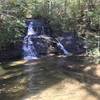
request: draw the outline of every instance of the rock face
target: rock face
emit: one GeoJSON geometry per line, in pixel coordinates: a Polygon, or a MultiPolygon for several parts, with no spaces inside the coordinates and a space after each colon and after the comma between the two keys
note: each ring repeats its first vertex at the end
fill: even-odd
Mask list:
{"type": "MultiPolygon", "coordinates": [[[[46,23],[39,19],[32,19],[26,22],[26,33],[27,33],[29,28],[30,22],[32,22],[32,26],[33,30],[37,33],[35,35],[31,35],[31,39],[33,47],[35,48],[36,54],[37,57],[41,57],[43,55],[47,55],[48,51],[50,53],[60,54],[64,54],[67,55],[68,53],[75,54],[75,55],[85,53],[86,49],[85,50],[83,41],[81,41],[80,37],[78,37],[76,33],[69,32],[63,33],[62,34],[62,35],[56,38],[54,37],[52,32],[46,23]],[[59,44],[60,42],[60,46],[59,44]]],[[[26,40],[28,40],[27,38],[26,40]]],[[[34,53],[34,50],[33,51],[34,53]]]]}
{"type": "Polygon", "coordinates": [[[81,54],[86,52],[86,48],[84,48],[85,44],[84,45],[83,39],[82,41],[80,37],[79,37],[74,33],[63,33],[63,35],[57,38],[47,37],[46,38],[43,34],[42,38],[40,35],[40,38],[36,37],[37,38],[33,38],[33,42],[36,49],[38,53],[38,56],[42,54],[43,55],[47,54],[47,53],[49,49],[49,53],[64,54],[64,52],[58,44],[58,42],[62,44],[63,48],[69,53],[76,55],[81,54]],[[49,48],[51,47],[51,49],[52,47],[51,52],[49,48]]]}
{"type": "MultiPolygon", "coordinates": [[[[46,55],[48,51],[49,43],[47,40],[42,37],[38,36],[31,36],[32,45],[33,45],[36,51],[37,55],[37,57],[40,57],[42,55],[46,55]]],[[[45,36],[44,35],[44,37],[45,37],[45,36]]],[[[33,51],[34,53],[34,50],[33,51]]]]}
{"type": "Polygon", "coordinates": [[[58,37],[58,39],[60,42],[64,47],[67,51],[73,54],[80,54],[85,53],[86,49],[84,48],[85,44],[84,43],[81,39],[82,38],[78,37],[75,33],[63,33],[61,37],[58,37]]]}
{"type": "Polygon", "coordinates": [[[33,41],[35,47],[38,54],[38,56],[45,55],[47,54],[48,48],[49,46],[46,40],[41,38],[35,38],[33,41]]]}
{"type": "MultiPolygon", "coordinates": [[[[80,54],[85,53],[86,49],[84,48],[84,44],[81,40],[76,34],[71,32],[67,33],[64,33],[60,36],[56,38],[53,35],[50,29],[47,24],[42,21],[37,19],[34,19],[30,21],[27,21],[26,26],[26,33],[27,33],[29,29],[29,23],[32,22],[32,27],[30,27],[31,30],[33,29],[33,31],[31,31],[32,32],[34,31],[36,33],[32,35],[29,34],[30,37],[27,37],[29,35],[24,36],[28,38],[26,38],[25,43],[26,48],[28,43],[27,40],[29,40],[29,38],[32,43],[32,45],[30,47],[34,46],[36,52],[36,56],[39,57],[41,57],[43,55],[47,55],[48,51],[50,53],[63,54],[67,55],[68,53],[75,54],[80,54]],[[49,49],[50,47],[52,48],[53,46],[53,49],[49,49]]],[[[0,59],[9,59],[22,58],[23,56],[22,43],[18,43],[20,44],[13,44],[15,45],[11,47],[11,48],[4,51],[0,51],[0,59]]],[[[33,51],[34,53],[34,50],[30,50],[33,51]]],[[[20,40],[23,41],[23,40],[24,39],[20,40]]]]}
{"type": "Polygon", "coordinates": [[[26,34],[27,33],[25,37],[24,36],[23,45],[23,58],[26,60],[39,59],[37,58],[41,57],[41,55],[46,55],[48,50],[48,43],[47,41],[50,36],[51,33],[46,23],[41,21],[42,20],[37,19],[33,19],[31,20],[26,24],[27,26],[27,30],[26,34]]]}
{"type": "Polygon", "coordinates": [[[26,23],[26,32],[27,34],[28,27],[30,22],[33,22],[33,26],[32,24],[34,30],[37,34],[37,36],[42,35],[52,36],[52,32],[48,24],[44,21],[40,19],[30,19],[32,20],[27,20],[26,23]]]}

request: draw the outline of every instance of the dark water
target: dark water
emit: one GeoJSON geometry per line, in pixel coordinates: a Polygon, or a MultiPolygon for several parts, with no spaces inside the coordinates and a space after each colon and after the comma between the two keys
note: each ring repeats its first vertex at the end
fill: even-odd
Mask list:
{"type": "Polygon", "coordinates": [[[61,66],[63,62],[65,61],[60,58],[52,57],[43,57],[45,58],[41,58],[41,60],[35,61],[26,62],[24,61],[20,61],[4,63],[0,64],[0,96],[0,100],[21,100],[31,94],[34,95],[35,95],[52,86],[64,79],[65,78],[60,76],[62,76],[62,73],[59,66],[61,66]]]}

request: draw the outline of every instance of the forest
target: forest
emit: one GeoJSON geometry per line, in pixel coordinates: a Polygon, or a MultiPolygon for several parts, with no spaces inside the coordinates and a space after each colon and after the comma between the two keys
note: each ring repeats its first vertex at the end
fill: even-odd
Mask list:
{"type": "MultiPolygon", "coordinates": [[[[9,45],[13,42],[18,42],[21,35],[25,33],[25,22],[26,18],[32,16],[37,17],[35,16],[40,16],[48,20],[48,24],[49,24],[54,34],[58,35],[62,33],[60,32],[75,32],[79,35],[82,34],[86,34],[86,39],[88,47],[88,49],[87,51],[90,56],[96,57],[96,59],[99,59],[98,55],[100,54],[99,52],[100,50],[100,13],[100,1],[98,0],[57,0],[0,0],[0,51],[1,51],[10,47],[7,46],[9,45]]],[[[97,62],[99,62],[98,60],[97,62]]]]}
{"type": "MultiPolygon", "coordinates": [[[[0,0],[0,100],[100,100],[100,0],[0,0]],[[65,50],[64,45],[67,47],[65,43],[66,39],[64,43],[56,40],[65,33],[65,36],[71,35],[71,33],[75,33],[75,36],[82,38],[86,47],[85,49],[85,53],[81,55],[76,55],[66,56],[67,54],[70,55],[70,53],[65,50]],[[42,19],[50,29],[52,33],[51,37],[46,36],[37,38],[38,37],[32,29],[33,22],[32,24],[30,20],[30,23],[27,28],[26,22],[31,19],[42,19]],[[26,44],[29,45],[29,49],[32,47],[34,52],[28,51],[26,52],[35,56],[33,60],[28,61],[18,56],[23,52],[18,49],[25,49],[26,44]],[[38,52],[42,52],[42,47],[45,48],[49,45],[50,52],[46,50],[46,56],[40,57],[38,58],[35,54],[35,44],[38,52]],[[51,44],[58,50],[60,45],[60,51],[63,50],[64,55],[60,55],[57,51],[55,54],[51,47],[51,44]],[[29,30],[34,33],[33,35],[33,39],[31,42],[30,39],[31,37],[27,35],[29,30]],[[33,48],[31,45],[33,40],[34,43],[33,48]],[[26,43],[27,39],[29,42],[31,44],[26,43]],[[52,52],[54,53],[47,53],[52,52]]],[[[74,45],[68,47],[74,48],[74,45]]],[[[65,37],[63,38],[61,37],[62,41],[65,37]]]]}

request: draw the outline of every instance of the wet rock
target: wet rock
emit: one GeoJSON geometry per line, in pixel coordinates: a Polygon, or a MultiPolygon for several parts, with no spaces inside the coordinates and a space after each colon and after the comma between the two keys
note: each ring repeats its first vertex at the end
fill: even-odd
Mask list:
{"type": "Polygon", "coordinates": [[[85,47],[84,49],[85,44],[83,42],[80,37],[79,37],[74,33],[68,32],[70,33],[63,33],[61,37],[58,37],[58,39],[60,42],[64,47],[67,51],[73,54],[80,54],[85,53],[86,49],[85,47]]]}

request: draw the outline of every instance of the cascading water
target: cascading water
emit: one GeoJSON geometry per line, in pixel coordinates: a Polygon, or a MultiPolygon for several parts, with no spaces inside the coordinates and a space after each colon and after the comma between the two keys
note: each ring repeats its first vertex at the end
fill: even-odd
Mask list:
{"type": "Polygon", "coordinates": [[[32,27],[33,23],[34,22],[30,22],[28,26],[28,30],[27,34],[24,39],[23,43],[23,47],[24,55],[23,55],[25,60],[27,60],[38,59],[36,50],[34,46],[34,43],[33,43],[31,38],[36,35],[36,33],[33,29],[32,27]]]}
{"type": "Polygon", "coordinates": [[[63,49],[63,51],[65,55],[69,54],[62,44],[59,42],[56,44],[61,47],[60,48],[62,51],[63,49]]]}
{"type": "MultiPolygon", "coordinates": [[[[78,40],[78,38],[74,36],[73,32],[72,34],[70,33],[68,34],[67,32],[65,36],[62,35],[62,37],[54,38],[53,35],[50,35],[51,33],[48,31],[46,25],[42,24],[41,20],[40,22],[37,20],[33,20],[29,22],[28,27],[27,34],[24,39],[23,44],[24,58],[25,60],[38,59],[38,57],[42,57],[40,56],[48,54],[48,49],[51,43],[52,47],[53,45],[56,51],[57,49],[57,52],[65,55],[66,56],[71,56],[72,54],[76,54],[78,52],[80,53],[78,49],[77,48],[77,44],[76,40],[78,40]],[[47,34],[48,32],[50,33],[48,34],[47,34]],[[70,37],[72,38],[69,38],[70,37]]],[[[79,47],[80,50],[84,48],[81,48],[79,47]]]]}
{"type": "Polygon", "coordinates": [[[36,33],[33,29],[33,22],[30,22],[28,28],[27,36],[28,35],[36,35],[36,33]]]}
{"type": "Polygon", "coordinates": [[[67,51],[61,43],[57,40],[57,46],[59,46],[62,51],[63,51],[64,55],[68,56],[73,55],[67,51]]]}

